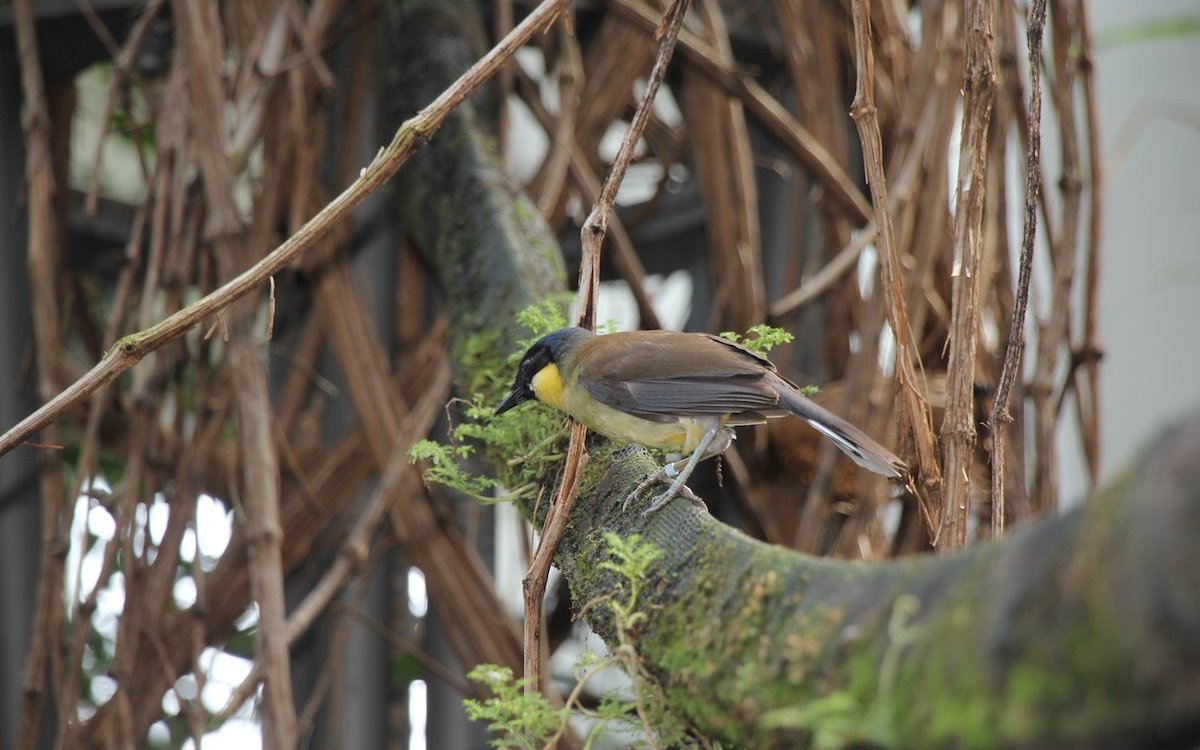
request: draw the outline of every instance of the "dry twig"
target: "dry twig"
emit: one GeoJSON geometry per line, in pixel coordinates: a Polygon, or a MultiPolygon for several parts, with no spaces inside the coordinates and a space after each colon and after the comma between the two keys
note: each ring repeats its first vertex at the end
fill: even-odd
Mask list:
{"type": "MultiPolygon", "coordinates": [[[[664,77],[690,0],[674,0],[663,17],[656,36],[660,41],[660,47],[644,94],[600,193],[599,198],[581,229],[583,252],[577,301],[577,325],[594,330],[599,279],[600,254],[617,193],[649,117],[653,102],[664,77]]],[[[527,680],[526,691],[537,690],[541,680],[539,665],[541,654],[542,605],[549,569],[577,496],[586,454],[583,445],[587,430],[579,423],[573,423],[562,480],[548,510],[540,541],[532,565],[522,581],[524,608],[524,674],[527,680]]]]}
{"type": "Polygon", "coordinates": [[[991,521],[993,538],[1002,537],[1005,527],[1005,454],[1007,438],[1007,425],[1012,422],[1010,407],[1012,386],[1020,370],[1021,357],[1024,349],[1025,319],[1037,226],[1037,211],[1041,186],[1040,146],[1041,142],[1041,76],[1040,64],[1047,3],[1043,0],[1034,0],[1029,9],[1027,19],[1027,40],[1030,65],[1030,85],[1029,110],[1026,125],[1027,152],[1025,170],[1025,195],[1022,244],[1017,284],[1004,361],[989,420],[992,437],[991,485],[991,521]]]}
{"type": "Polygon", "coordinates": [[[943,550],[955,550],[965,547],[972,492],[970,474],[975,452],[975,399],[976,344],[979,332],[980,264],[983,242],[984,199],[986,195],[988,131],[995,89],[992,4],[990,0],[970,0],[966,14],[967,42],[962,132],[954,225],[954,255],[952,263],[953,299],[950,321],[947,402],[941,434],[943,448],[945,484],[939,536],[945,531],[943,550]]]}
{"type": "MultiPolygon", "coordinates": [[[[36,352],[38,397],[46,400],[57,390],[62,322],[59,306],[58,268],[62,254],[62,233],[56,210],[59,177],[64,176],[55,163],[52,136],[51,107],[41,69],[32,0],[17,0],[13,6],[24,106],[23,123],[27,147],[25,173],[28,207],[28,265],[33,304],[33,321],[36,352]]],[[[43,718],[48,677],[56,694],[61,694],[62,676],[60,638],[63,615],[57,588],[62,581],[69,514],[63,511],[62,464],[58,451],[43,451],[38,483],[41,495],[42,557],[36,604],[32,619],[32,636],[22,684],[21,724],[16,746],[22,750],[35,747],[43,718]]],[[[58,426],[51,426],[43,435],[41,443],[55,445],[63,442],[58,426]]],[[[69,715],[66,707],[60,707],[60,719],[69,715]]]]}
{"type": "Polygon", "coordinates": [[[855,98],[850,111],[859,131],[878,230],[878,242],[883,289],[888,319],[895,339],[896,384],[903,424],[913,437],[918,461],[916,480],[916,489],[925,513],[925,524],[935,538],[939,525],[942,485],[941,469],[937,460],[936,441],[932,430],[928,404],[918,386],[913,361],[910,326],[901,275],[902,271],[889,210],[881,140],[874,99],[874,60],[871,45],[871,27],[869,10],[864,0],[853,0],[852,6],[857,72],[855,98]]]}

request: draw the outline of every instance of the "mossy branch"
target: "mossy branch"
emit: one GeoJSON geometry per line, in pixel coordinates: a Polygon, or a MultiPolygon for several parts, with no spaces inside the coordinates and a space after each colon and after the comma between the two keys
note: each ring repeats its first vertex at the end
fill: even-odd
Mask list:
{"type": "MultiPolygon", "coordinates": [[[[751,540],[681,501],[649,520],[619,512],[620,498],[653,465],[643,453],[596,455],[558,561],[578,602],[620,585],[605,569],[604,533],[640,534],[664,552],[637,600],[648,618],[640,623],[636,645],[642,664],[659,682],[672,708],[712,737],[751,747],[858,746],[939,748],[1156,746],[1155,741],[1198,737],[1200,678],[1190,666],[1200,657],[1200,573],[1190,552],[1200,534],[1200,470],[1188,456],[1200,455],[1200,419],[1162,439],[1135,471],[1078,511],[1019,529],[1008,539],[957,556],[865,565],[813,558],[751,540]]],[[[611,644],[618,638],[609,615],[589,611],[588,620],[611,644]]]]}
{"type": "MultiPolygon", "coordinates": [[[[557,557],[578,606],[611,592],[621,580],[602,564],[611,555],[604,534],[639,534],[664,552],[638,595],[639,619],[633,641],[642,670],[658,682],[671,708],[702,733],[737,746],[827,748],[857,746],[942,748],[1151,746],[1200,737],[1200,676],[1190,665],[1200,662],[1200,571],[1192,552],[1200,539],[1200,433],[1199,421],[1166,437],[1126,479],[1072,513],[1021,528],[1003,542],[980,546],[965,554],[870,565],[842,563],[807,556],[752,540],[679,500],[647,520],[636,506],[622,513],[622,499],[656,464],[647,452],[594,444],[581,493],[557,557]]],[[[488,268],[521,268],[530,258],[487,256],[476,246],[457,245],[445,255],[430,255],[452,306],[468,304],[490,283],[488,268]]],[[[472,314],[468,306],[455,319],[474,323],[454,330],[456,351],[478,351],[478,340],[517,342],[525,333],[512,317],[472,314]]],[[[513,311],[538,301],[526,284],[507,284],[491,300],[513,311]]],[[[621,645],[610,608],[589,608],[586,619],[615,648],[621,645]]],[[[518,346],[499,346],[472,364],[499,367],[518,346]]],[[[460,357],[460,381],[473,378],[460,357]]]]}
{"type": "MultiPolygon", "coordinates": [[[[1150,747],[1200,739],[1200,611],[1200,568],[1194,561],[1200,530],[1200,421],[1163,438],[1131,474],[1077,511],[1019,529],[1008,538],[959,555],[866,565],[815,558],[754,541],[679,500],[647,520],[636,505],[623,513],[622,499],[656,464],[644,450],[619,451],[597,440],[557,558],[579,608],[622,586],[622,577],[604,564],[612,559],[606,533],[626,538],[636,533],[662,551],[638,592],[635,625],[626,635],[636,654],[639,671],[657,682],[672,709],[699,731],[732,745],[762,748],[878,746],[927,748],[1150,747]]],[[[409,175],[423,183],[423,194],[409,191],[408,211],[448,219],[424,224],[421,244],[444,289],[450,309],[459,382],[467,394],[480,393],[478,375],[488,371],[493,381],[530,331],[515,319],[516,312],[564,288],[540,232],[525,244],[470,232],[491,204],[455,187],[454,166],[485,137],[468,121],[450,138],[438,137],[445,150],[420,157],[409,175]]],[[[621,647],[622,632],[610,607],[588,607],[584,616],[614,649],[621,647]]],[[[512,466],[497,454],[484,456],[500,477],[512,473],[512,466]]],[[[513,455],[533,455],[533,442],[512,446],[513,455]]],[[[542,466],[542,484],[554,486],[554,469],[542,466]]]]}

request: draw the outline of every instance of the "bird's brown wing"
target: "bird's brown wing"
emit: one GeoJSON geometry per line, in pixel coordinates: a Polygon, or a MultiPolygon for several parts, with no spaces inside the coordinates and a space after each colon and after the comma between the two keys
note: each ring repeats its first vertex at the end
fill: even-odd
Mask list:
{"type": "Polygon", "coordinates": [[[695,417],[734,414],[756,413],[749,423],[761,421],[763,413],[777,411],[779,397],[777,392],[762,382],[761,376],[738,376],[730,378],[676,378],[664,380],[625,381],[606,379],[587,384],[590,394],[603,403],[625,412],[651,419],[667,416],[695,417]]]}
{"type": "Polygon", "coordinates": [[[804,419],[863,467],[886,476],[899,477],[907,470],[903,461],[859,429],[803,396],[793,383],[781,377],[770,362],[739,345],[709,335],[662,332],[635,332],[600,336],[584,341],[578,348],[579,377],[594,398],[618,410],[655,421],[667,421],[680,417],[730,416],[727,425],[747,424],[788,412],[804,419]]]}
{"type": "Polygon", "coordinates": [[[735,421],[750,423],[761,421],[764,415],[778,412],[779,395],[767,378],[775,369],[768,361],[731,342],[703,334],[664,332],[632,332],[601,336],[589,341],[581,378],[594,398],[621,411],[654,420],[675,416],[694,417],[733,414],[743,418],[735,421]]]}

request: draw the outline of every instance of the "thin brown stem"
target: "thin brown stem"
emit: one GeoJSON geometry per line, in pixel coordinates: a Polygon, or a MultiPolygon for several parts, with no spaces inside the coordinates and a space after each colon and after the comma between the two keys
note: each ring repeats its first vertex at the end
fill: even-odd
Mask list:
{"type": "Polygon", "coordinates": [[[231,354],[233,374],[239,384],[237,394],[239,438],[243,456],[244,515],[242,520],[247,530],[247,556],[251,592],[259,608],[258,651],[265,675],[264,700],[264,739],[268,747],[287,750],[296,746],[296,716],[291,687],[291,671],[286,630],[281,542],[279,458],[275,447],[265,369],[257,344],[248,336],[239,336],[233,343],[231,354]]]}
{"type": "Polygon", "coordinates": [[[1088,472],[1090,489],[1094,490],[1098,482],[1100,469],[1099,362],[1103,355],[1098,339],[1097,327],[1101,254],[1100,244],[1104,188],[1104,177],[1094,76],[1092,37],[1087,4],[1081,0],[1078,5],[1080,44],[1080,75],[1082,86],[1087,147],[1089,204],[1085,251],[1083,322],[1083,340],[1076,349],[1076,360],[1080,363],[1075,391],[1080,433],[1088,472]]]}
{"type": "MultiPolygon", "coordinates": [[[[583,252],[577,301],[578,325],[594,330],[599,279],[600,255],[618,190],[633,157],[635,148],[648,121],[655,98],[663,80],[690,0],[674,0],[663,17],[656,36],[660,39],[659,50],[644,93],[594,207],[581,230],[583,252]]],[[[566,527],[570,511],[576,501],[586,455],[584,448],[586,428],[574,422],[562,480],[548,510],[540,542],[529,570],[523,579],[524,623],[524,672],[527,692],[539,690],[540,674],[542,606],[550,565],[566,527]]]]}
{"type": "Polygon", "coordinates": [[[1007,425],[1013,420],[1010,410],[1012,388],[1019,371],[1025,340],[1025,323],[1033,255],[1036,237],[1039,196],[1041,189],[1041,165],[1040,160],[1042,99],[1040,65],[1047,0],[1034,0],[1029,9],[1027,19],[1027,41],[1030,66],[1030,91],[1026,129],[1025,197],[1022,242],[1017,285],[1003,366],[990,416],[990,427],[992,434],[991,501],[991,522],[993,539],[1004,534],[1006,512],[1005,497],[1005,458],[1007,425]]]}
{"type": "Polygon", "coordinates": [[[929,406],[917,385],[912,338],[902,278],[903,271],[894,238],[893,222],[889,208],[881,136],[874,99],[874,60],[872,50],[870,12],[865,0],[853,0],[852,7],[856,60],[856,90],[851,112],[860,136],[877,228],[877,238],[886,312],[895,340],[896,385],[903,428],[912,435],[918,460],[915,488],[921,503],[928,532],[936,543],[939,526],[938,519],[941,510],[942,474],[937,458],[936,440],[932,428],[929,406]]]}
{"type": "Polygon", "coordinates": [[[1030,388],[1034,406],[1033,416],[1035,456],[1033,483],[1030,499],[1033,513],[1051,512],[1059,502],[1059,470],[1056,434],[1064,392],[1059,393],[1056,385],[1062,353],[1070,347],[1071,306],[1072,292],[1075,277],[1082,190],[1082,167],[1076,115],[1075,81],[1076,77],[1075,56],[1077,22],[1074,4],[1054,4],[1049,15],[1052,38],[1051,53],[1054,74],[1048,80],[1050,98],[1057,114],[1062,172],[1058,185],[1061,196],[1059,234],[1051,246],[1050,263],[1053,272],[1049,298],[1049,313],[1039,331],[1036,365],[1030,388]]]}
{"type": "MultiPolygon", "coordinates": [[[[63,247],[63,237],[56,206],[62,173],[56,166],[53,143],[52,108],[41,66],[32,0],[18,0],[13,7],[24,105],[23,122],[27,146],[25,170],[26,200],[28,207],[27,267],[31,294],[39,398],[47,399],[57,390],[62,324],[58,274],[63,247]]],[[[21,721],[16,748],[35,748],[41,727],[49,677],[54,694],[61,695],[61,623],[63,615],[60,597],[67,544],[65,518],[69,518],[63,490],[62,461],[58,450],[43,451],[38,480],[41,503],[42,554],[35,608],[32,614],[31,641],[22,684],[21,721]]],[[[50,426],[40,438],[43,444],[57,445],[63,442],[57,426],[50,426]]],[[[67,714],[66,708],[59,707],[60,723],[67,714]]]]}
{"type": "MultiPolygon", "coordinates": [[[[135,56],[140,49],[153,22],[165,4],[165,0],[152,0],[145,8],[131,29],[120,52],[113,56],[114,63],[102,111],[98,120],[101,130],[92,154],[90,174],[85,200],[84,212],[89,216],[95,216],[98,208],[100,179],[103,172],[101,168],[109,125],[123,86],[130,78],[135,56]]],[[[90,9],[90,5],[82,4],[90,9]]]]}
{"type": "Polygon", "coordinates": [[[947,370],[947,402],[941,434],[945,482],[941,528],[945,532],[943,550],[955,550],[965,548],[968,522],[971,512],[971,472],[974,464],[976,436],[974,391],[979,320],[980,262],[984,240],[984,200],[986,195],[988,131],[996,85],[994,67],[993,16],[991,0],[971,0],[967,7],[965,20],[967,40],[962,132],[954,225],[953,286],[947,370]]]}

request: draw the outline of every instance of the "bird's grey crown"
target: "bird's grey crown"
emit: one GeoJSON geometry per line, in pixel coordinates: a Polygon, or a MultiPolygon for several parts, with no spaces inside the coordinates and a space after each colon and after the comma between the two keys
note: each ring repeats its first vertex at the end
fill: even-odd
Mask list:
{"type": "Polygon", "coordinates": [[[549,351],[551,361],[559,362],[566,348],[571,342],[583,337],[590,337],[596,335],[590,331],[579,327],[567,327],[548,333],[535,343],[532,349],[544,349],[549,351]]]}

